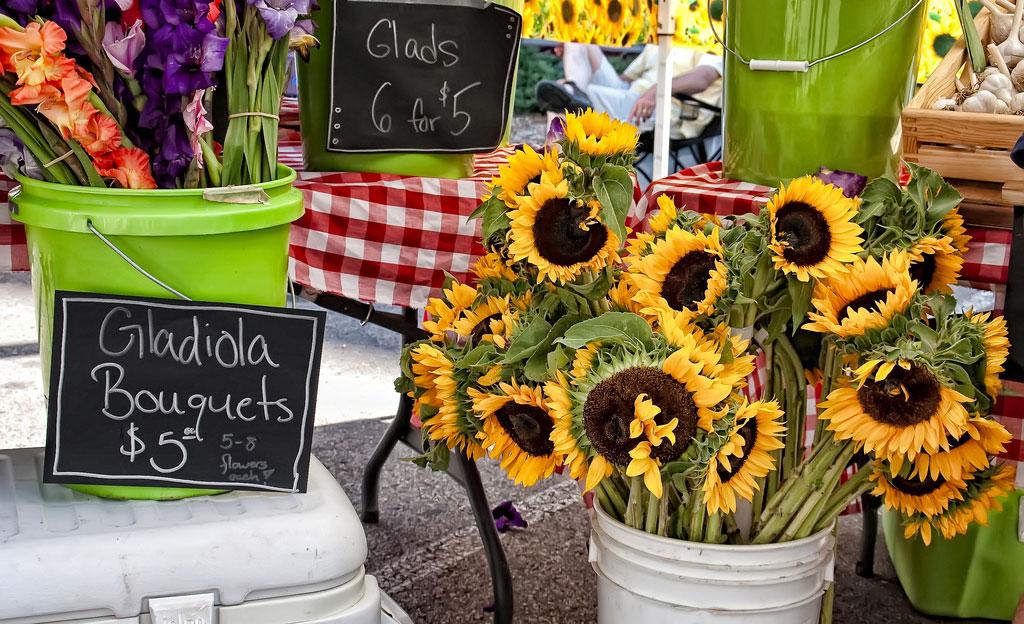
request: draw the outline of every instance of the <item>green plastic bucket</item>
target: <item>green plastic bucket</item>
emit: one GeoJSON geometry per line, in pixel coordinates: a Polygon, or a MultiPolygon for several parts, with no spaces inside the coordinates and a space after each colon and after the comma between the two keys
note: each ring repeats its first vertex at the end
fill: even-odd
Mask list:
{"type": "MultiPolygon", "coordinates": [[[[137,263],[160,280],[194,300],[276,306],[284,306],[287,287],[289,224],[303,214],[303,194],[292,186],[296,173],[281,166],[279,180],[259,185],[269,197],[268,203],[242,204],[204,200],[204,190],[132,190],[69,186],[22,178],[10,195],[12,216],[26,228],[42,364],[44,393],[48,394],[55,289],[162,298],[175,297],[137,271],[87,228],[89,223],[137,263]]],[[[204,489],[81,485],[73,489],[110,498],[139,499],[171,499],[212,493],[204,489]]]]}
{"type": "Polygon", "coordinates": [[[988,526],[973,525],[966,534],[947,541],[933,531],[933,542],[926,547],[919,536],[904,540],[899,515],[890,511],[883,512],[883,523],[888,550],[899,579],[912,605],[921,612],[938,617],[983,618],[1011,621],[1024,590],[1024,545],[1018,540],[1018,529],[1020,502],[1023,493],[1019,490],[1002,501],[1003,511],[990,513],[988,526]]]}
{"type": "Polygon", "coordinates": [[[899,124],[901,112],[913,89],[917,53],[928,2],[913,0],[726,0],[726,46],[725,95],[724,176],[772,186],[782,181],[817,171],[821,166],[855,172],[872,177],[896,173],[899,162],[899,124]],[[754,70],[744,62],[753,59],[773,61],[812,61],[807,72],[754,70]]]}
{"type": "MultiPolygon", "coordinates": [[[[347,154],[326,151],[324,136],[328,137],[331,94],[334,9],[335,0],[323,0],[314,14],[314,20],[317,24],[316,36],[320,44],[319,48],[312,50],[308,62],[298,62],[300,120],[306,171],[350,171],[394,174],[408,176],[457,179],[471,176],[474,171],[474,156],[470,154],[391,153],[369,153],[347,154]]],[[[495,0],[496,4],[508,7],[522,13],[524,0],[495,0]]],[[[507,144],[510,133],[512,116],[510,114],[504,140],[507,144]]],[[[509,110],[513,109],[515,94],[513,81],[509,110]]]]}

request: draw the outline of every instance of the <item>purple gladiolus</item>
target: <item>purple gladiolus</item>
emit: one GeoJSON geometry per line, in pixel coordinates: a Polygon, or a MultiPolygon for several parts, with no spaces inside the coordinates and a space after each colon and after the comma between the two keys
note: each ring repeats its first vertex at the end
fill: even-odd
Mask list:
{"type": "Polygon", "coordinates": [[[844,195],[849,198],[859,197],[863,192],[866,187],[868,181],[867,177],[852,172],[840,171],[833,171],[823,167],[814,176],[826,183],[837,187],[843,190],[844,195]]]}
{"type": "Polygon", "coordinates": [[[164,85],[168,92],[189,97],[195,91],[213,86],[214,78],[212,73],[220,70],[223,66],[228,39],[212,33],[203,34],[192,30],[187,40],[177,46],[166,58],[164,85]]]}
{"type": "Polygon", "coordinates": [[[565,135],[565,119],[560,116],[556,116],[551,121],[547,133],[545,146],[551,146],[561,141],[565,135]]]}
{"type": "Polygon", "coordinates": [[[504,533],[515,527],[521,528],[525,528],[529,525],[515,507],[511,500],[501,503],[492,510],[492,515],[495,521],[496,528],[499,533],[504,533]]]}
{"type": "Polygon", "coordinates": [[[136,60],[142,52],[146,42],[141,20],[137,20],[126,32],[121,24],[114,22],[107,22],[102,47],[116,69],[126,76],[134,77],[136,60]]]}
{"type": "Polygon", "coordinates": [[[5,127],[0,127],[0,167],[6,176],[13,179],[17,173],[35,179],[44,179],[42,170],[13,130],[5,127]]]}
{"type": "Polygon", "coordinates": [[[311,9],[311,0],[249,0],[249,4],[258,10],[266,25],[268,34],[274,39],[279,39],[289,34],[300,16],[308,15],[311,9]]]}

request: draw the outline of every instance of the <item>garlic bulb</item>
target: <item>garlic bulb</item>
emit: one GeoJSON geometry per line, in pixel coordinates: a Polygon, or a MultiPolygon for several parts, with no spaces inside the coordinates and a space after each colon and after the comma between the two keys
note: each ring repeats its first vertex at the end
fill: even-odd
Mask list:
{"type": "Polygon", "coordinates": [[[1014,113],[1018,111],[1024,110],[1024,93],[1017,93],[1011,100],[1009,104],[1010,111],[1014,113]]]}
{"type": "MultiPolygon", "coordinates": [[[[993,72],[989,72],[985,79],[986,80],[995,76],[1003,76],[1007,78],[1011,77],[1011,71],[1007,64],[1006,60],[1000,48],[993,44],[989,44],[986,49],[990,60],[994,67],[990,68],[996,70],[993,72]]],[[[1004,85],[1000,85],[995,88],[1003,88],[1004,85]]]]}
{"type": "Polygon", "coordinates": [[[1010,27],[1010,32],[1006,40],[999,44],[998,47],[1005,60],[1005,64],[1012,69],[1022,60],[1024,60],[1024,40],[1021,39],[1021,26],[1024,19],[1024,1],[1018,0],[1014,13],[1013,20],[1010,27]]]}
{"type": "Polygon", "coordinates": [[[988,91],[980,91],[965,100],[961,106],[961,110],[965,112],[982,113],[992,113],[995,111],[997,104],[1000,100],[992,93],[988,91]]]}
{"type": "Polygon", "coordinates": [[[989,91],[995,93],[1001,90],[1013,90],[1013,84],[1011,78],[1000,73],[996,73],[991,75],[982,82],[979,88],[984,91],[989,91]]]}
{"type": "Polygon", "coordinates": [[[1002,100],[997,100],[992,112],[996,114],[1008,114],[1011,112],[1008,104],[1002,100]]]}
{"type": "Polygon", "coordinates": [[[1013,16],[1003,12],[990,0],[981,0],[981,2],[989,11],[991,15],[990,37],[993,42],[997,44],[1003,43],[1008,37],[1011,31],[1013,16]]]}
{"type": "Polygon", "coordinates": [[[1024,91],[1024,64],[1019,63],[1011,73],[1011,79],[1014,89],[1018,92],[1024,91]]]}
{"type": "Polygon", "coordinates": [[[957,110],[957,102],[953,99],[947,98],[943,98],[935,102],[932,106],[933,110],[945,110],[952,111],[957,110]]]}
{"type": "Polygon", "coordinates": [[[1011,102],[1016,92],[1011,89],[1006,89],[1004,88],[991,91],[1001,102],[1008,104],[1011,102]]]}

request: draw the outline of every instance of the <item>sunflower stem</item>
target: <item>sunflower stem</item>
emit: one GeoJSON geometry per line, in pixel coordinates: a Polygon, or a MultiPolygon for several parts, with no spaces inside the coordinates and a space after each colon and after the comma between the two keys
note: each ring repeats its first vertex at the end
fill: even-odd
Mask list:
{"type": "Polygon", "coordinates": [[[767,510],[762,517],[762,526],[752,541],[755,545],[783,541],[778,538],[790,524],[795,514],[799,512],[810,495],[820,484],[824,476],[831,468],[843,450],[842,445],[834,445],[801,466],[807,469],[803,474],[794,475],[791,479],[793,482],[789,489],[785,486],[769,501],[770,514],[767,510]]]}
{"type": "Polygon", "coordinates": [[[631,477],[629,496],[624,517],[625,524],[636,529],[643,530],[643,515],[642,500],[644,487],[642,480],[642,476],[631,477]]]}
{"type": "Polygon", "coordinates": [[[831,582],[823,598],[821,612],[819,620],[820,624],[832,624],[833,620],[833,609],[835,594],[835,583],[831,582]]]}
{"type": "Polygon", "coordinates": [[[606,507],[605,510],[614,515],[618,520],[623,521],[626,511],[626,502],[611,479],[615,477],[611,477],[601,481],[598,485],[596,489],[599,493],[603,493],[610,506],[606,507]]]}
{"type": "Polygon", "coordinates": [[[729,514],[725,516],[726,537],[726,541],[730,543],[743,545],[747,543],[743,536],[737,523],[734,514],[729,514]]]}
{"type": "Polygon", "coordinates": [[[833,523],[838,516],[853,500],[871,489],[872,484],[869,478],[873,471],[870,463],[862,467],[848,480],[830,496],[824,510],[819,517],[815,532],[823,530],[833,523]]]}
{"type": "MultiPolygon", "coordinates": [[[[657,530],[657,535],[662,536],[668,536],[669,504],[669,496],[668,492],[665,492],[659,501],[657,530]]],[[[671,488],[666,488],[670,491],[671,491],[671,488]]]]}
{"type": "Polygon", "coordinates": [[[721,543],[722,539],[722,516],[721,512],[716,512],[708,517],[707,525],[704,538],[704,543],[714,544],[721,543]]]}
{"type": "MultiPolygon", "coordinates": [[[[701,542],[703,537],[704,523],[706,515],[706,511],[703,504],[698,503],[694,505],[690,515],[689,538],[690,541],[701,542]]],[[[696,495],[694,498],[699,499],[696,495]]]]}
{"type": "MultiPolygon", "coordinates": [[[[648,534],[657,534],[661,503],[659,498],[649,491],[645,493],[646,499],[646,507],[644,529],[648,534]]],[[[663,496],[664,499],[664,491],[663,496]]]]}
{"type": "Polygon", "coordinates": [[[850,441],[839,445],[841,450],[836,460],[834,460],[820,479],[811,483],[813,491],[799,511],[795,514],[780,538],[781,542],[791,541],[798,538],[803,530],[811,531],[816,524],[815,510],[821,512],[819,507],[833,492],[854,453],[853,445],[850,441]],[[805,523],[809,523],[810,527],[804,527],[805,523]]]}
{"type": "MultiPolygon", "coordinates": [[[[835,384],[837,377],[841,374],[842,364],[842,357],[838,352],[838,348],[832,340],[826,340],[826,347],[825,366],[823,369],[823,378],[820,399],[826,399],[831,392],[835,384]]],[[[826,436],[827,428],[823,426],[819,422],[815,429],[814,444],[819,444],[826,436]]]]}

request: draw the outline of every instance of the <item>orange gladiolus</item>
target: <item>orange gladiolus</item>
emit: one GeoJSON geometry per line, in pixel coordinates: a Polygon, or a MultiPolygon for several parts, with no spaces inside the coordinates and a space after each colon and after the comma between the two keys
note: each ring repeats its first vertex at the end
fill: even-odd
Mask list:
{"type": "Polygon", "coordinates": [[[41,24],[32,21],[22,32],[6,27],[0,28],[0,50],[7,54],[9,63],[18,77],[18,84],[39,85],[61,77],[67,69],[62,52],[65,46],[66,34],[56,23],[48,21],[41,24]]]}
{"type": "Polygon", "coordinates": [[[157,185],[150,172],[149,156],[143,149],[119,147],[104,157],[95,159],[98,172],[101,176],[114,179],[122,188],[137,189],[156,189],[157,185]]]}
{"type": "Polygon", "coordinates": [[[112,152],[120,146],[122,136],[119,126],[110,116],[98,112],[90,117],[79,134],[74,137],[90,155],[94,157],[112,152]]]}

